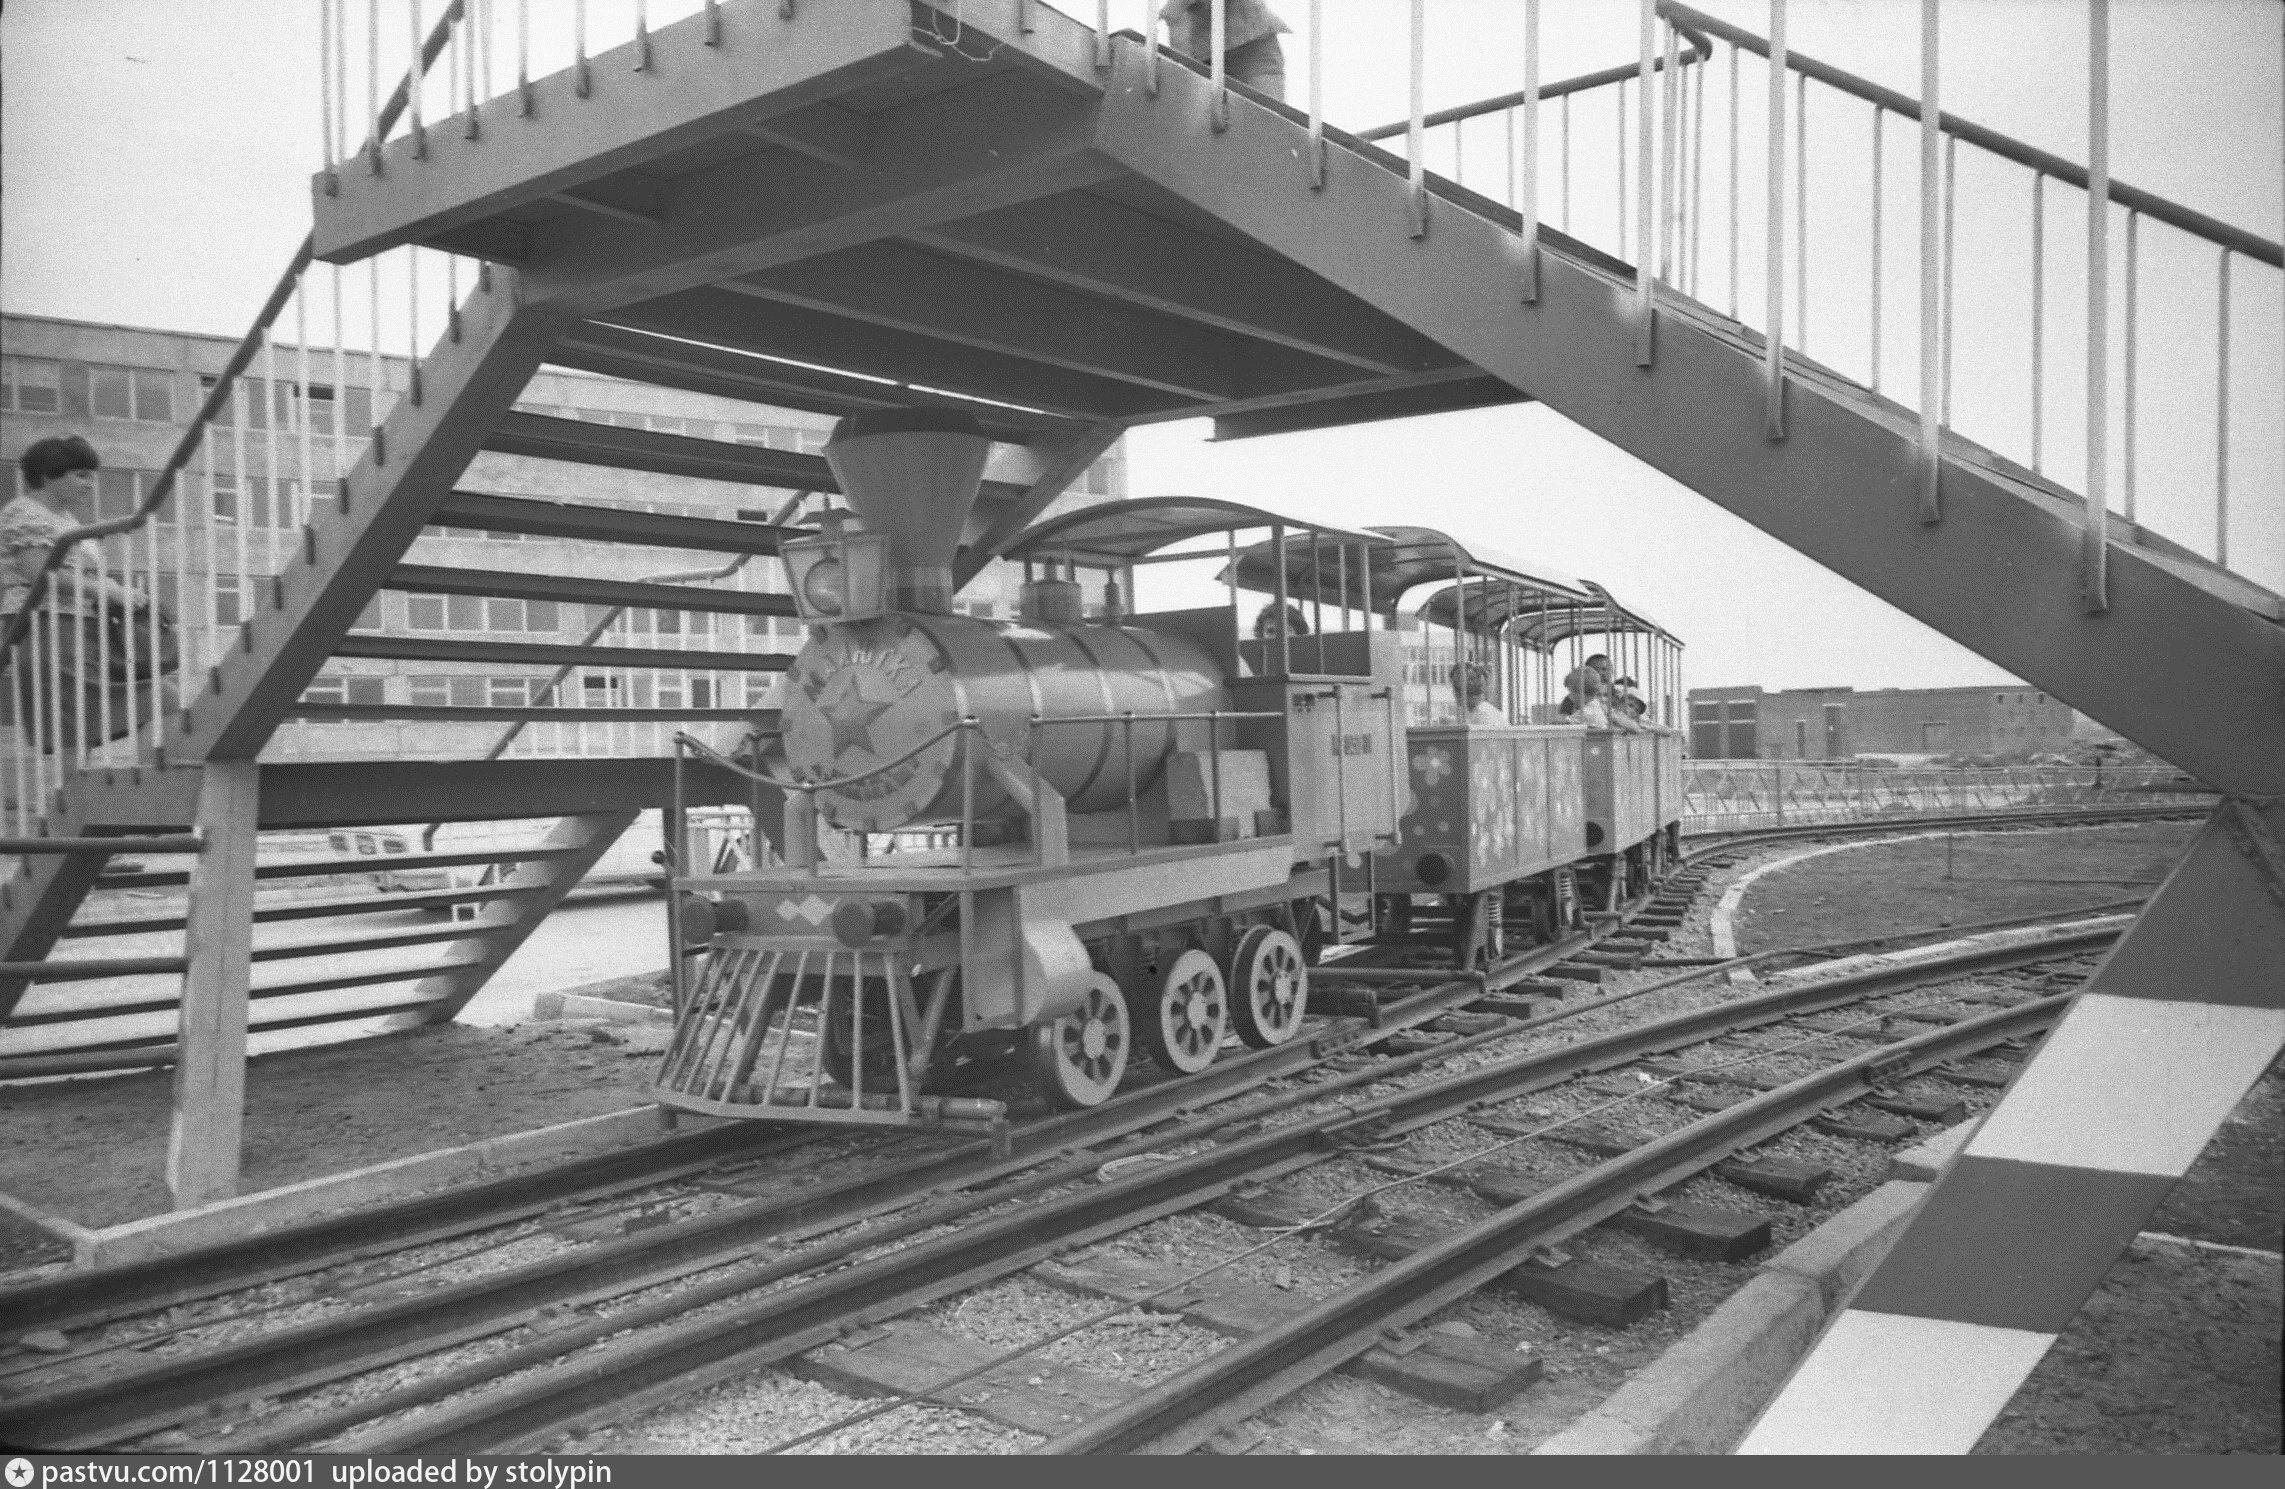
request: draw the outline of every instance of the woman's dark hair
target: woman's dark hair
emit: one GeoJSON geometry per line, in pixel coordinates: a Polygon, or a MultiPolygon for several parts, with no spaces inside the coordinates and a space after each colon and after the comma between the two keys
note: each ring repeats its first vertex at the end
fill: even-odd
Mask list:
{"type": "Polygon", "coordinates": [[[48,481],[76,471],[101,469],[101,460],[93,446],[81,435],[43,438],[29,446],[20,457],[19,464],[27,489],[40,490],[48,481]]]}
{"type": "MultiPolygon", "coordinates": [[[[1256,618],[1254,632],[1257,639],[1268,639],[1274,634],[1277,614],[1277,607],[1274,601],[1262,607],[1256,618]]],[[[1307,636],[1311,633],[1304,614],[1298,604],[1288,603],[1285,610],[1286,632],[1289,636],[1307,636]]]]}

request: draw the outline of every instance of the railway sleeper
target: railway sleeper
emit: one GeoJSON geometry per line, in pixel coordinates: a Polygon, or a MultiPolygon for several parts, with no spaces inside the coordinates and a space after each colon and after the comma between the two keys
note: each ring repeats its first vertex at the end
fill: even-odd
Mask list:
{"type": "MultiPolygon", "coordinates": [[[[1490,1412],[1544,1377],[1544,1365],[1538,1355],[1520,1343],[1503,1348],[1463,1325],[1446,1324],[1395,1332],[1341,1368],[1346,1373],[1447,1409],[1475,1413],[1490,1412]]],[[[1186,1287],[1182,1270],[1174,1265],[1120,1256],[1100,1256],[1040,1264],[1031,1273],[1039,1280],[1081,1295],[1108,1297],[1181,1315],[1185,1320],[1232,1338],[1242,1338],[1285,1321],[1312,1306],[1314,1298],[1268,1284],[1206,1279],[1186,1287]]]]}

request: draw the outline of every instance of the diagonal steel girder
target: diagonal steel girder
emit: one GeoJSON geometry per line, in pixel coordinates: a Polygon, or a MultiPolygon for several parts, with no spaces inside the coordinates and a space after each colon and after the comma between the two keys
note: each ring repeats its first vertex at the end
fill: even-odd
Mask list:
{"type": "Polygon", "coordinates": [[[1840,1311],[1740,1446],[1741,1453],[1969,1453],[2285,1041],[2285,806],[2225,802],[2023,1072],[1926,1196],[1887,1254],[1840,1311]]]}

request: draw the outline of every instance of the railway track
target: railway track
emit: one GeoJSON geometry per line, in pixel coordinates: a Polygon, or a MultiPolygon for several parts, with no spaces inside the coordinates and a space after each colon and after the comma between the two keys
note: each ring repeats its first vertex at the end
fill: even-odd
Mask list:
{"type": "MultiPolygon", "coordinates": [[[[1427,1065],[1597,1006],[1595,1002],[1392,1057],[1239,1109],[1249,1094],[1362,1054],[1571,957],[1624,927],[1618,918],[1478,976],[1413,972],[1428,987],[1374,990],[1370,1019],[1342,1019],[1296,1044],[1218,1065],[1202,1079],[1132,1093],[1098,1109],[1024,1125],[1005,1156],[973,1144],[908,1155],[794,1198],[770,1197],[557,1257],[213,1349],[147,1358],[172,1330],[109,1348],[136,1357],[129,1368],[0,1400],[0,1436],[59,1445],[113,1445],[253,1399],[281,1397],[406,1360],[548,1324],[545,1336],[446,1367],[362,1403],[265,1422],[227,1443],[234,1452],[320,1439],[481,1386],[507,1372],[558,1373],[571,1353],[634,1327],[674,1334],[678,1318],[769,1286],[791,1293],[822,1285],[819,1268],[874,1277],[862,1253],[959,1221],[990,1232],[971,1217],[1017,1202],[1035,1219],[1049,1196],[1118,1157],[1228,1134],[1338,1091],[1408,1076],[1427,1065]],[[825,1238],[805,1251],[751,1265],[760,1249],[825,1238]]],[[[75,1274],[0,1295],[0,1317],[14,1327],[83,1327],[532,1217],[571,1198],[590,1200],[656,1190],[662,1182],[773,1162],[814,1137],[724,1128],[336,1223],[320,1224],[119,1275],[75,1274]]],[[[641,1409],[647,1388],[587,1361],[588,1395],[562,1412],[542,1409],[500,1445],[641,1409]]],[[[1246,1185],[1273,1179],[1290,1136],[1263,1135],[1218,1145],[1246,1185]]],[[[1087,1222],[1115,1231],[1146,1223],[1163,1175],[1148,1186],[1094,1186],[1105,1204],[1140,1204],[1087,1222]]],[[[1741,841],[1731,837],[1692,853],[1679,874],[1686,881],[1741,841]]],[[[1197,1176],[1181,1209],[1209,1202],[1216,1177],[1197,1176]]],[[[1000,1255],[995,1276],[1018,1270],[1033,1247],[1000,1255]]],[[[694,1367],[711,1377],[753,1367],[713,1361],[694,1367]]],[[[662,1379],[690,1389],[689,1371],[668,1369],[662,1379]]],[[[1345,980],[1338,962],[1322,970],[1331,985],[1345,980]]],[[[0,1378],[13,1393],[30,1371],[0,1378]]],[[[940,1277],[928,1287],[976,1285],[940,1277]]],[[[1292,1124],[1320,1134],[1324,1121],[1292,1124]]]]}
{"type": "MultiPolygon", "coordinates": [[[[1017,1271],[1065,1250],[1339,1157],[1338,1133],[1375,1127],[1404,1132],[1640,1058],[1947,976],[2049,959],[2101,944],[2103,932],[2073,937],[1944,963],[1941,969],[1873,974],[1717,1006],[1437,1080],[1349,1111],[1295,1121],[1116,1183],[1069,1188],[1119,1152],[1116,1146],[1031,1166],[1015,1181],[969,1192],[939,1180],[931,1198],[894,1218],[785,1257],[753,1263],[751,1236],[740,1240],[749,1264],[339,1407],[266,1420],[229,1441],[231,1451],[253,1451],[317,1440],[475,1388],[470,1400],[355,1434],[344,1445],[363,1452],[524,1445],[605,1416],[616,1416],[833,1339],[846,1330],[1017,1271]],[[861,1253],[931,1232],[959,1219],[955,1233],[861,1260],[861,1253]],[[597,1350],[589,1346],[632,1329],[648,1330],[597,1350]],[[482,1383],[524,1371],[506,1391],[482,1383]]],[[[0,1429],[16,1440],[83,1446],[117,1443],[250,1397],[280,1395],[533,1322],[548,1305],[610,1291],[593,1269],[521,1269],[504,1284],[461,1284],[353,1316],[115,1373],[101,1380],[0,1403],[0,1429]],[[588,1288],[582,1295],[563,1292],[566,1275],[588,1288]]],[[[686,1237],[667,1253],[623,1246],[600,1248],[616,1266],[641,1253],[650,1271],[615,1276],[619,1297],[675,1279],[663,1274],[694,1259],[698,1238],[686,1237]]],[[[1510,1032],[1490,1029],[1471,1042],[1456,1041],[1335,1077],[1346,1086],[1385,1081],[1510,1032]]],[[[1137,1139],[1126,1146],[1166,1148],[1229,1130],[1233,1117],[1223,1112],[1137,1139]]],[[[1327,1096],[1321,1085],[1246,1108],[1252,1120],[1327,1096]]]]}

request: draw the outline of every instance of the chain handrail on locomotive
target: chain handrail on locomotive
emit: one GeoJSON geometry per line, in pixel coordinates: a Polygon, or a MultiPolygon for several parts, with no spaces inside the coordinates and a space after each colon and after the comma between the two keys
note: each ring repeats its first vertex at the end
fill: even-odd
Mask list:
{"type": "MultiPolygon", "coordinates": [[[[1493,899],[1455,920],[1498,925],[1500,855],[1474,855],[1450,886],[1419,882],[1423,763],[1453,732],[1408,697],[1430,667],[1408,666],[1400,624],[1426,581],[1425,630],[1450,629],[1455,667],[1487,667],[1511,722],[1535,657],[1543,696],[1555,646],[1587,637],[1672,639],[1594,586],[1536,576],[1422,528],[1347,530],[1208,498],[1162,497],[1093,506],[1035,526],[1004,550],[1024,574],[1019,617],[1003,621],[952,613],[952,564],[990,449],[971,419],[941,410],[887,410],[842,421],[825,451],[849,508],[782,550],[791,590],[811,635],[789,672],[779,736],[732,763],[689,741],[685,751],[783,792],[777,862],[737,873],[677,876],[676,926],[704,959],[677,975],[677,1031],[653,1089],[660,1100],[703,1112],[845,1121],[991,1121],[994,1101],[922,1094],[969,1042],[1014,1034],[1051,1101],[1090,1106],[1114,1092],[1136,1041],[1174,1074],[1205,1068],[1231,1031],[1260,1046],[1299,1031],[1322,905],[1406,907],[1331,920],[1336,939],[1410,930],[1415,895],[1493,899]],[[1223,603],[1140,613],[1137,573],[1216,562],[1223,603]],[[894,851],[895,835],[927,830],[947,845],[894,851]],[[1097,587],[1098,617],[1084,613],[1082,573],[1097,587]],[[1240,591],[1270,598],[1257,627],[1240,591]]],[[[1593,751],[1602,732],[1520,721],[1513,728],[1457,730],[1553,753],[1593,751]]],[[[1550,814],[1576,830],[1509,879],[1566,874],[1593,860],[1579,810],[1550,814]]],[[[1645,651],[1641,670],[1671,692],[1672,658],[1645,651]]],[[[1443,825],[1461,840],[1481,835],[1465,814],[1443,825]]],[[[1632,855],[1656,827],[1615,845],[1632,855]]],[[[1574,761],[1572,796],[1592,784],[1574,761]]]]}

